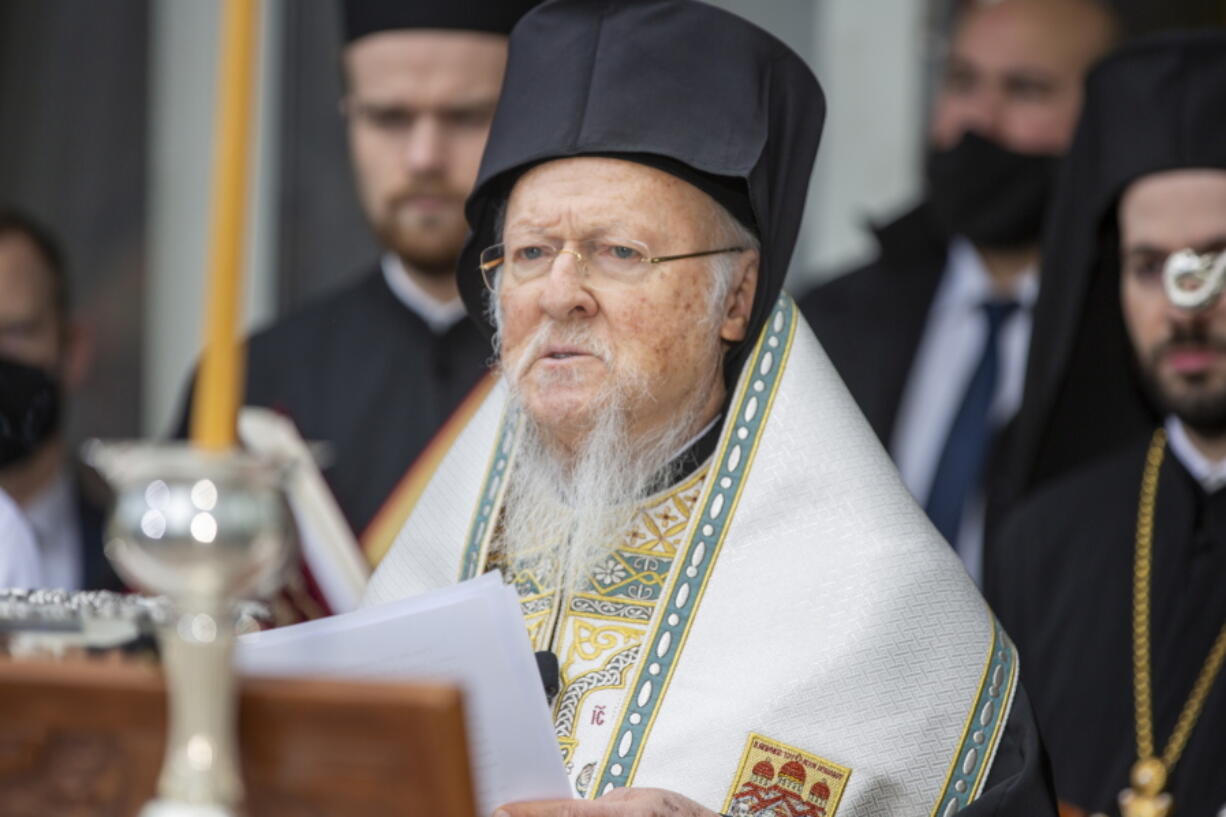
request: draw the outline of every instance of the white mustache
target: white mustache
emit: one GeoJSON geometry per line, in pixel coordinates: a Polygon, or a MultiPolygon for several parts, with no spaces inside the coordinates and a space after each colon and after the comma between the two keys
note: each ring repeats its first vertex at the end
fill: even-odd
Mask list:
{"type": "Polygon", "coordinates": [[[562,347],[579,349],[600,359],[609,366],[613,360],[613,351],[611,347],[583,324],[575,323],[560,324],[551,321],[541,325],[528,340],[513,366],[511,373],[513,382],[518,383],[531,365],[539,359],[549,347],[562,347]]]}

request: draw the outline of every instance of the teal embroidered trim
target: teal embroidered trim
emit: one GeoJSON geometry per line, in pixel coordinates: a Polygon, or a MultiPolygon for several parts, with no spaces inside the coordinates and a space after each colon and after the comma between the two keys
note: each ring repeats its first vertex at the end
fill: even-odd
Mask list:
{"type": "Polygon", "coordinates": [[[684,566],[664,603],[668,606],[659,612],[662,617],[642,658],[611,746],[605,756],[599,781],[588,792],[594,798],[615,787],[628,785],[638,761],[638,757],[670,679],[698,603],[732,517],[784,368],[796,321],[796,305],[786,293],[780,297],[759,340],[752,362],[746,367],[742,389],[727,419],[716,459],[719,467],[709,475],[699,515],[684,553],[677,556],[684,566]]]}
{"type": "Polygon", "coordinates": [[[475,577],[480,564],[483,544],[489,527],[494,517],[494,512],[512,454],[518,426],[518,417],[507,415],[502,424],[488,471],[480,493],[480,500],[470,528],[461,562],[460,581],[475,577]]]}
{"type": "Polygon", "coordinates": [[[954,814],[971,803],[979,794],[998,745],[1015,690],[1018,664],[1016,650],[998,621],[993,617],[993,636],[988,659],[978,695],[963,733],[961,743],[951,765],[950,772],[932,813],[941,817],[954,814]]]}

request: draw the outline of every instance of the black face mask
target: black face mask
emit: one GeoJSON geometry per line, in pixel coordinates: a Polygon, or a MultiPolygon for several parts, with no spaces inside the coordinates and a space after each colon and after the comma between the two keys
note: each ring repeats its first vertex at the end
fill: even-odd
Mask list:
{"type": "Polygon", "coordinates": [[[964,236],[977,246],[1002,249],[1027,247],[1038,243],[1044,212],[1054,186],[1059,160],[1059,156],[1042,154],[1023,154],[1010,151],[969,130],[951,150],[931,150],[926,161],[929,206],[939,224],[950,233],[964,236]]]}
{"type": "Polygon", "coordinates": [[[60,389],[55,379],[43,369],[0,358],[0,468],[19,462],[29,456],[59,428],[60,412],[60,389]]]}

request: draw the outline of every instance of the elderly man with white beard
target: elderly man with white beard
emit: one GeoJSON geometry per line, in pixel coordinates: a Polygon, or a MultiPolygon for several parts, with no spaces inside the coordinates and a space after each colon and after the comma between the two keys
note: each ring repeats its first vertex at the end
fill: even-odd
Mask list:
{"type": "Polygon", "coordinates": [[[582,587],[585,572],[608,556],[608,547],[632,524],[638,501],[675,481],[685,462],[678,455],[712,429],[727,395],[721,369],[724,347],[744,340],[757,279],[758,239],[706,194],[669,173],[624,159],[585,157],[551,162],[528,171],[517,183],[508,204],[503,241],[486,251],[483,263],[492,273],[494,316],[510,398],[524,418],[514,480],[509,483],[504,520],[492,550],[509,567],[537,558],[562,558],[563,586],[582,587]],[[648,282],[658,258],[644,239],[658,246],[702,248],[670,257],[671,270],[648,282]],[[566,246],[552,235],[595,236],[566,246]],[[610,190],[624,202],[624,212],[611,209],[610,190]],[[542,543],[571,542],[561,554],[542,543]]]}
{"type": "Polygon", "coordinates": [[[517,589],[532,644],[559,662],[559,689],[551,702],[556,734],[576,794],[589,800],[505,804],[507,817],[642,817],[666,814],[831,817],[837,814],[1054,814],[1041,748],[1017,680],[1018,655],[948,548],[915,505],[782,285],[798,230],[824,111],[820,88],[805,63],[778,41],[733,15],[686,0],[548,2],[525,17],[513,34],[506,82],[467,215],[472,229],[457,281],[471,315],[485,320],[495,342],[500,381],[427,474],[407,523],[367,589],[367,604],[397,599],[498,569],[517,589]]]}

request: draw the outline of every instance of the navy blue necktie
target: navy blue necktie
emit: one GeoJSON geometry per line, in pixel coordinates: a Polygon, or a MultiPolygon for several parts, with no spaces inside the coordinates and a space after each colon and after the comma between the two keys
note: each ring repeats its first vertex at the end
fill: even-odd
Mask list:
{"type": "Polygon", "coordinates": [[[925,510],[938,531],[952,544],[956,543],[966,499],[976,493],[991,437],[990,412],[995,394],[1000,364],[999,336],[1001,328],[1018,307],[1015,301],[989,301],[982,305],[987,322],[987,334],[982,354],[966,390],[960,407],[953,421],[936,469],[925,510]]]}

